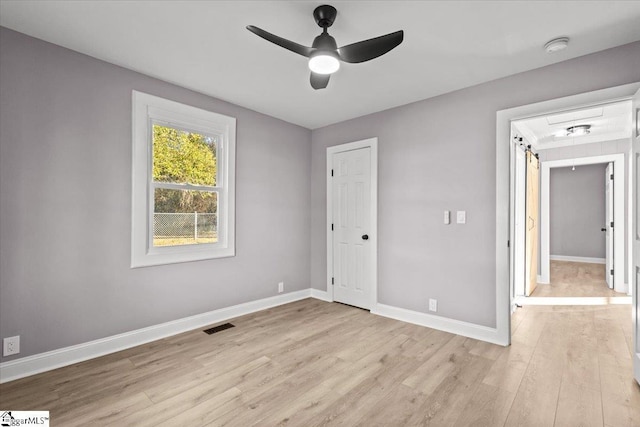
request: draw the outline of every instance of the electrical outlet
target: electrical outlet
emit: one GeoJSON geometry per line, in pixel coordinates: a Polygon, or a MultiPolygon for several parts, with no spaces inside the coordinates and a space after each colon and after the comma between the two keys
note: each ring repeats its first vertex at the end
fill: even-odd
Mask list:
{"type": "Polygon", "coordinates": [[[437,312],[437,300],[435,299],[429,299],[429,311],[437,312]]]}
{"type": "Polygon", "coordinates": [[[284,290],[284,282],[279,282],[278,285],[278,293],[282,293],[284,290]]]}
{"type": "Polygon", "coordinates": [[[3,356],[7,356],[14,355],[20,353],[20,336],[16,336],[12,337],[4,338],[3,343],[3,356]]]}
{"type": "Polygon", "coordinates": [[[466,211],[457,211],[457,223],[460,224],[465,224],[466,222],[466,211]]]}

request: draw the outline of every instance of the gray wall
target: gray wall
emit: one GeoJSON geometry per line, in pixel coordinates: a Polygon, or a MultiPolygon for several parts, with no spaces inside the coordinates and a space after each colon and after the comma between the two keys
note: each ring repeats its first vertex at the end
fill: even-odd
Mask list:
{"type": "Polygon", "coordinates": [[[578,166],[574,171],[571,167],[555,168],[550,169],[549,198],[550,230],[550,255],[601,258],[605,258],[605,233],[601,231],[605,224],[605,172],[606,164],[578,166]]]}
{"type": "Polygon", "coordinates": [[[0,336],[21,335],[22,357],[278,294],[277,283],[284,280],[286,292],[309,288],[310,226],[310,131],[288,123],[130,71],[3,28],[0,37],[0,336]],[[130,270],[131,208],[131,90],[134,89],[237,118],[236,257],[130,270]]]}
{"type": "Polygon", "coordinates": [[[311,283],[314,288],[326,290],[326,186],[325,177],[326,147],[375,136],[379,137],[378,276],[378,302],[426,313],[428,298],[438,298],[438,315],[493,327],[496,320],[495,294],[496,148],[496,111],[504,109],[575,94],[640,81],[640,42],[638,42],[523,73],[422,101],[315,130],[312,135],[312,212],[311,283]],[[441,221],[445,209],[467,211],[467,225],[445,225],[441,221]]]}

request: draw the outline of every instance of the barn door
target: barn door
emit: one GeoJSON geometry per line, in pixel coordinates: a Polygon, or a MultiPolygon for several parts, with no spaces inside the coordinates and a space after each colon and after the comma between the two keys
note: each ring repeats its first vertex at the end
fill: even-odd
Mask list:
{"type": "Polygon", "coordinates": [[[526,156],[526,166],[527,170],[526,181],[526,249],[526,260],[525,295],[530,297],[537,285],[538,261],[538,241],[539,229],[538,225],[539,209],[539,160],[531,151],[527,151],[526,156]]]}

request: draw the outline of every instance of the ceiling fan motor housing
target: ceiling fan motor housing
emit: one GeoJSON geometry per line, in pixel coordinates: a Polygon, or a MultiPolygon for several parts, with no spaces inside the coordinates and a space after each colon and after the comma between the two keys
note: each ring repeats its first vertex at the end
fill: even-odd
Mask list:
{"type": "Polygon", "coordinates": [[[313,13],[316,23],[321,27],[326,29],[332,25],[337,15],[337,10],[333,6],[327,5],[321,5],[315,9],[313,13]]]}
{"type": "Polygon", "coordinates": [[[321,50],[337,50],[337,44],[335,40],[332,36],[325,32],[317,36],[314,40],[312,46],[313,48],[321,50]]]}

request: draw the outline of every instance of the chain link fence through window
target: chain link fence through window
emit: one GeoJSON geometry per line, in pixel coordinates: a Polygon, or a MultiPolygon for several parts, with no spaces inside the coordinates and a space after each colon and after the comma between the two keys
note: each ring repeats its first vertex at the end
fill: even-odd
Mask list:
{"type": "Polygon", "coordinates": [[[153,234],[153,246],[170,246],[191,244],[212,243],[217,242],[217,214],[213,213],[154,213],[153,234]]]}

